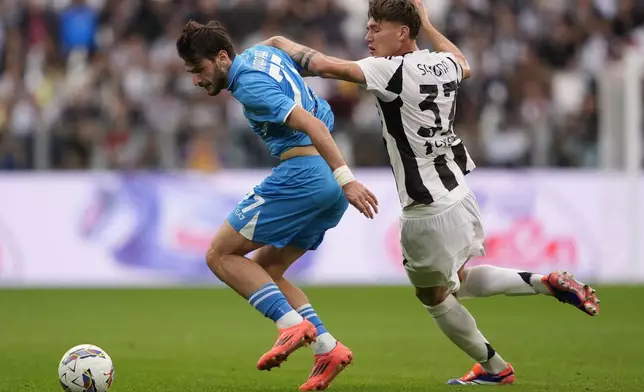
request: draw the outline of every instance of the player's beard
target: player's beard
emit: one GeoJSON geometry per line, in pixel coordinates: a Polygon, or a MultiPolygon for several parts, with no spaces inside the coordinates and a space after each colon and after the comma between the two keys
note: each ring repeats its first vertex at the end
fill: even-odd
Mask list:
{"type": "Polygon", "coordinates": [[[227,73],[215,65],[218,69],[217,68],[217,72],[213,72],[213,74],[208,83],[201,86],[207,91],[209,96],[215,96],[219,94],[226,86],[227,81],[227,77],[225,76],[227,73]]]}
{"type": "Polygon", "coordinates": [[[217,91],[214,84],[210,83],[208,83],[208,84],[204,86],[204,88],[209,96],[215,96],[220,92],[218,91],[217,91]]]}
{"type": "Polygon", "coordinates": [[[217,95],[225,88],[226,82],[225,78],[214,78],[211,83],[210,81],[202,84],[200,86],[205,89],[208,95],[211,96],[215,96],[217,95]]]}

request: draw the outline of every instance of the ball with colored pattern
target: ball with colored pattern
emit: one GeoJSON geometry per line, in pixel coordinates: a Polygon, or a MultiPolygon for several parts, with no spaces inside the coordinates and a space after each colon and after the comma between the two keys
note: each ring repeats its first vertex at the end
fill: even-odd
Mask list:
{"type": "Polygon", "coordinates": [[[62,387],[66,392],[107,392],[111,385],[114,379],[114,369],[112,361],[108,354],[99,347],[88,344],[84,344],[73,347],[64,354],[60,361],[58,370],[59,380],[62,387]]]}

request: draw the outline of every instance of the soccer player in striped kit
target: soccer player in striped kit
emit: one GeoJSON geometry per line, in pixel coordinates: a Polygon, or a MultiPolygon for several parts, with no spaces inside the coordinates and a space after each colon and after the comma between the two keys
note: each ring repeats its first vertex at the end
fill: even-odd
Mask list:
{"type": "Polygon", "coordinates": [[[471,70],[462,52],[431,24],[421,0],[370,0],[366,40],[372,57],[353,62],[327,56],[282,37],[274,37],[263,43],[285,50],[303,69],[303,73],[352,82],[361,85],[374,94],[383,129],[383,137],[393,170],[402,207],[401,238],[405,268],[418,297],[445,335],[477,363],[465,376],[448,380],[449,385],[497,385],[515,383],[514,368],[497,353],[479,330],[474,319],[456,298],[485,297],[498,294],[513,295],[545,294],[570,304],[590,315],[599,314],[599,302],[593,290],[563,271],[544,275],[492,266],[465,267],[472,257],[484,255],[484,232],[477,202],[464,177],[476,167],[462,141],[456,134],[453,127],[459,85],[470,76],[471,70]],[[436,51],[419,50],[415,41],[422,29],[436,51]]]}

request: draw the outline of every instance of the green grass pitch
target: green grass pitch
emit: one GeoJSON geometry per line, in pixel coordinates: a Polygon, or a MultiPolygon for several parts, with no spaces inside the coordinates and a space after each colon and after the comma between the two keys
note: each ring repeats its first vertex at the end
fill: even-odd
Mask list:
{"type": "MultiPolygon", "coordinates": [[[[64,352],[76,344],[89,343],[98,345],[110,354],[117,368],[112,392],[144,392],[295,391],[307,377],[313,363],[309,347],[298,351],[279,369],[269,372],[256,371],[255,364],[261,354],[273,344],[276,337],[276,328],[229,289],[182,289],[116,290],[0,290],[0,391],[61,391],[57,379],[57,363],[64,352]]],[[[644,391],[644,365],[642,359],[644,323],[644,287],[600,287],[597,292],[602,301],[601,315],[594,318],[548,297],[497,297],[464,301],[486,336],[500,353],[516,367],[517,383],[506,388],[513,391],[598,391],[644,391]]],[[[396,392],[401,391],[449,391],[463,387],[443,385],[448,378],[462,376],[473,363],[441,335],[428,314],[417,302],[410,287],[333,287],[305,289],[329,330],[353,350],[356,361],[331,386],[332,391],[396,392]]]]}

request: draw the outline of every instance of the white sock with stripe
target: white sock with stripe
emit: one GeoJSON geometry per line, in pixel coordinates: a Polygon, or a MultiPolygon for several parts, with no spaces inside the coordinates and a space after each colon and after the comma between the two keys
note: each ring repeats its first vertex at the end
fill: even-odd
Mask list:
{"type": "Polygon", "coordinates": [[[542,294],[547,295],[552,295],[546,286],[541,281],[542,275],[489,265],[481,265],[464,269],[465,277],[457,294],[457,298],[480,297],[487,297],[497,295],[517,296],[542,294]]]}
{"type": "Polygon", "coordinates": [[[312,348],[315,354],[324,354],[329,352],[335,348],[337,341],[326,329],[318,315],[310,304],[305,304],[297,309],[297,312],[304,318],[310,321],[316,327],[318,334],[317,338],[311,345],[312,348]]]}
{"type": "Polygon", "coordinates": [[[482,365],[486,372],[493,374],[497,374],[502,372],[507,368],[507,364],[493,348],[478,329],[475,321],[471,314],[463,307],[453,295],[449,295],[442,303],[436,306],[425,306],[438,326],[449,339],[471,358],[482,365]]]}

